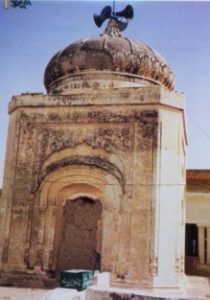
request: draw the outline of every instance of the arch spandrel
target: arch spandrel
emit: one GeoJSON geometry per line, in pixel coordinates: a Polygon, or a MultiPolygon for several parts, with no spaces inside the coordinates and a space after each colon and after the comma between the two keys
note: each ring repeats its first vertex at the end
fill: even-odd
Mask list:
{"type": "Polygon", "coordinates": [[[114,164],[119,170],[123,171],[123,160],[117,155],[113,153],[111,153],[111,154],[100,148],[94,148],[89,145],[85,143],[83,143],[78,145],[73,148],[67,148],[57,151],[53,153],[49,156],[47,158],[43,163],[42,166],[42,171],[50,164],[54,162],[70,156],[74,156],[78,155],[85,156],[97,156],[105,159],[110,161],[110,163],[114,164]]]}
{"type": "Polygon", "coordinates": [[[69,165],[86,165],[92,167],[96,167],[102,169],[111,173],[119,180],[122,185],[125,184],[125,164],[122,160],[118,155],[112,153],[108,153],[101,149],[94,149],[90,146],[86,144],[81,144],[73,149],[68,148],[55,152],[48,157],[42,164],[41,171],[38,178],[38,186],[40,186],[47,176],[59,168],[65,167],[69,165]]]}
{"type": "Polygon", "coordinates": [[[73,165],[60,168],[56,171],[52,172],[49,176],[46,177],[40,186],[39,191],[41,193],[39,206],[43,207],[47,207],[50,205],[57,206],[58,197],[57,196],[60,191],[65,188],[73,185],[78,184],[88,185],[94,187],[100,191],[104,193],[107,187],[114,187],[118,189],[123,191],[123,187],[114,175],[108,173],[108,172],[95,167],[73,165]]]}

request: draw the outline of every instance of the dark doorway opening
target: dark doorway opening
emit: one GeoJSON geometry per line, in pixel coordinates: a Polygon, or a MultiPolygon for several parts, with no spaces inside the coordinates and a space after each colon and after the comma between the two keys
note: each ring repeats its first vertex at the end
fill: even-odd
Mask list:
{"type": "Polygon", "coordinates": [[[197,267],[199,262],[198,259],[198,228],[196,224],[186,224],[185,231],[185,273],[188,275],[196,275],[197,273],[197,267]]]}
{"type": "Polygon", "coordinates": [[[97,233],[98,233],[102,210],[102,205],[100,201],[96,201],[92,199],[85,197],[80,197],[73,200],[67,200],[67,201],[63,209],[63,218],[61,234],[61,240],[58,252],[57,269],[57,273],[63,270],[72,269],[81,269],[100,270],[100,255],[97,251],[97,233]]]}
{"type": "Polygon", "coordinates": [[[196,224],[186,224],[185,239],[185,256],[190,256],[197,257],[198,255],[198,229],[196,224]]]}

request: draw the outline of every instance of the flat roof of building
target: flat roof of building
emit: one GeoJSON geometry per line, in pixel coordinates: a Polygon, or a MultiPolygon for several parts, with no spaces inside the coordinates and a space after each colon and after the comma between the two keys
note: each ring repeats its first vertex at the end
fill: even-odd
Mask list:
{"type": "Polygon", "coordinates": [[[208,169],[190,169],[186,170],[186,175],[187,191],[202,191],[210,191],[210,170],[208,169]]]}

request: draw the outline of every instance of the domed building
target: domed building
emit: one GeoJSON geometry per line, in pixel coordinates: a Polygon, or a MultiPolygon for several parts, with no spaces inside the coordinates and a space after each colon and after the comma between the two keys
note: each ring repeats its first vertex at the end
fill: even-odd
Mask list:
{"type": "Polygon", "coordinates": [[[57,53],[50,61],[46,68],[44,78],[47,94],[23,94],[13,97],[9,105],[10,121],[8,136],[9,140],[6,159],[5,178],[12,178],[12,184],[4,183],[1,206],[0,258],[1,282],[29,285],[34,282],[39,286],[57,285],[56,280],[63,270],[74,269],[87,269],[110,273],[110,285],[120,287],[149,288],[179,288],[184,275],[184,247],[185,165],[185,155],[186,137],[183,94],[174,91],[174,76],[170,67],[162,57],[150,47],[122,36],[116,20],[111,18],[105,32],[100,36],[76,42],[57,53]]]}
{"type": "Polygon", "coordinates": [[[105,32],[99,36],[85,40],[81,40],[70,45],[56,54],[49,63],[45,71],[45,76],[44,80],[46,88],[49,94],[67,94],[75,88],[103,88],[145,86],[158,84],[166,87],[170,90],[173,90],[174,84],[174,77],[171,69],[161,55],[146,45],[134,41],[126,37],[122,36],[118,27],[116,20],[111,19],[105,32]],[[96,82],[100,78],[100,82],[96,82]]]}

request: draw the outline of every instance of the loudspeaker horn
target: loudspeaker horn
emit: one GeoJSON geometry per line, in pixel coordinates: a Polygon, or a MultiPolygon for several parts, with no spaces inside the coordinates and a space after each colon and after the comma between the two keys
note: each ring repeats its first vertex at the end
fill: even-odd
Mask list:
{"type": "Polygon", "coordinates": [[[133,7],[131,5],[127,5],[123,10],[115,13],[116,16],[119,17],[123,17],[127,19],[132,19],[134,15],[133,7]]]}
{"type": "Polygon", "coordinates": [[[105,20],[111,17],[112,10],[111,6],[107,6],[103,8],[100,15],[98,15],[94,14],[94,19],[95,23],[98,27],[102,27],[101,26],[105,20]]]}

